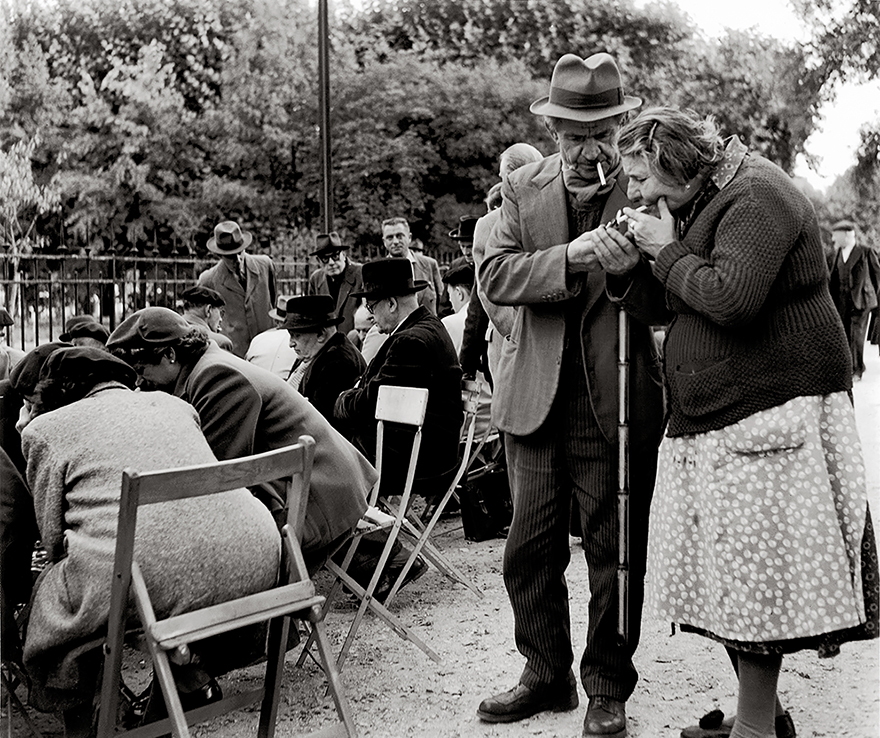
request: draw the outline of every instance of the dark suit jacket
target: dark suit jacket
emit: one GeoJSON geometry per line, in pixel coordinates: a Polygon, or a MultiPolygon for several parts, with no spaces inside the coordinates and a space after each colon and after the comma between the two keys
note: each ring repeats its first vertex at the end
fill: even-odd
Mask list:
{"type": "MultiPolygon", "coordinates": [[[[492,417],[499,429],[518,436],[527,436],[542,427],[558,392],[566,392],[559,382],[566,331],[565,313],[568,303],[578,295],[587,299],[581,320],[581,346],[593,413],[598,424],[609,443],[617,438],[618,413],[617,362],[618,311],[606,293],[606,275],[602,271],[579,274],[569,273],[566,255],[567,245],[576,234],[569,233],[569,221],[559,153],[557,154],[516,170],[504,184],[501,213],[486,245],[485,256],[479,268],[479,280],[489,300],[496,304],[515,306],[516,313],[509,340],[504,342],[494,387],[492,417]]],[[[650,326],[630,319],[630,426],[633,443],[659,443],[663,418],[662,385],[659,357],[650,326]]],[[[619,209],[628,203],[624,183],[619,181],[606,200],[601,222],[611,221],[619,209]]],[[[621,301],[629,313],[642,296],[634,290],[621,301]]]]}
{"type": "Polygon", "coordinates": [[[868,312],[878,306],[878,291],[880,291],[880,266],[877,255],[872,249],[863,246],[855,245],[848,259],[844,264],[840,250],[835,252],[829,265],[831,273],[829,286],[838,311],[844,318],[852,312],[868,312]]]}
{"type": "Polygon", "coordinates": [[[344,421],[334,417],[333,408],[337,398],[344,391],[353,388],[366,369],[366,364],[360,352],[353,346],[344,333],[337,332],[328,341],[311,362],[301,380],[300,391],[335,428],[346,434],[344,421]]]}
{"type": "MultiPolygon", "coordinates": [[[[448,333],[439,319],[430,313],[426,307],[420,306],[385,341],[368,367],[358,387],[340,395],[335,408],[336,416],[351,421],[356,445],[370,458],[375,457],[376,437],[375,412],[380,385],[390,385],[428,388],[429,395],[421,448],[416,473],[417,480],[436,478],[455,468],[458,462],[459,435],[463,419],[461,399],[461,371],[456,353],[448,333]]],[[[383,460],[383,485],[401,483],[409,458],[411,432],[402,429],[388,428],[385,434],[386,455],[383,460]]]]}
{"type": "Polygon", "coordinates": [[[268,312],[274,308],[276,297],[275,272],[273,263],[269,256],[244,254],[244,265],[247,275],[247,290],[242,286],[237,277],[222,260],[199,276],[198,285],[210,287],[222,295],[226,304],[223,331],[232,341],[235,355],[244,358],[251,340],[257,334],[274,327],[274,323],[268,312]]]}
{"type": "MultiPolygon", "coordinates": [[[[316,442],[310,494],[304,524],[303,550],[323,547],[353,528],[366,509],[366,497],[377,477],[375,469],[310,403],[280,377],[211,344],[197,362],[182,369],[173,393],[193,405],[198,413],[204,435],[218,459],[225,460],[276,449],[295,443],[301,434],[311,435],[316,442]]],[[[278,496],[257,494],[275,513],[280,506],[278,496]]]]}
{"type": "MultiPolygon", "coordinates": [[[[359,302],[358,298],[351,297],[352,293],[361,291],[363,287],[361,272],[361,265],[353,263],[349,259],[341,276],[341,282],[336,300],[335,313],[344,319],[338,328],[344,335],[354,328],[354,316],[359,302]]],[[[309,295],[320,294],[331,295],[328,283],[328,279],[324,268],[319,268],[309,276],[309,295]]]]}

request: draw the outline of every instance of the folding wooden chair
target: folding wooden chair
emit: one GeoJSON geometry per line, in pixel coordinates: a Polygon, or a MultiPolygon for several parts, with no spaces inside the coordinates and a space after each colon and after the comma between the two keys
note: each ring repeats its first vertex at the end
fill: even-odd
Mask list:
{"type": "Polygon", "coordinates": [[[325,598],[316,595],[302,556],[300,544],[314,452],[314,439],[302,435],[296,445],[249,457],[210,464],[141,474],[127,469],[123,476],[111,603],[99,716],[98,738],[116,737],[149,738],[171,731],[176,738],[189,738],[188,725],[262,701],[258,735],[262,738],[273,738],[277,716],[282,672],[291,616],[310,622],[340,722],[314,735],[329,736],[355,736],[355,727],[325,633],[321,606],[325,598]],[[278,585],[270,590],[157,621],[138,562],[133,559],[135,525],[139,506],[215,493],[281,479],[287,480],[287,521],[282,530],[282,563],[278,585]],[[249,625],[269,621],[268,656],[264,685],[257,690],[232,695],[184,714],[168,657],[184,657],[189,643],[249,625]],[[130,586],[168,712],[170,717],[126,732],[116,729],[126,605],[130,586]]]}

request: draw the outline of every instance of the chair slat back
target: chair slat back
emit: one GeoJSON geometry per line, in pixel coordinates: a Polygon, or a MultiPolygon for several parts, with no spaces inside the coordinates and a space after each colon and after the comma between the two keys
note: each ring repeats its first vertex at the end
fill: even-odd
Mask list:
{"type": "Polygon", "coordinates": [[[421,426],[424,422],[428,398],[428,390],[424,388],[383,385],[379,387],[375,416],[377,420],[417,426],[421,426]]]}

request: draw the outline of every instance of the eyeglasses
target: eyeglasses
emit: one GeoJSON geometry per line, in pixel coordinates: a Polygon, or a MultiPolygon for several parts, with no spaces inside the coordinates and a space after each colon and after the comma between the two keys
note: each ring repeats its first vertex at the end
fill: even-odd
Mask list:
{"type": "Polygon", "coordinates": [[[336,261],[341,259],[343,255],[343,251],[340,251],[335,253],[327,255],[320,255],[317,257],[319,262],[326,265],[331,261],[336,261]]]}
{"type": "Polygon", "coordinates": [[[371,316],[372,314],[373,316],[375,307],[380,303],[384,301],[384,297],[383,299],[377,300],[371,303],[367,302],[366,307],[371,316]]]}

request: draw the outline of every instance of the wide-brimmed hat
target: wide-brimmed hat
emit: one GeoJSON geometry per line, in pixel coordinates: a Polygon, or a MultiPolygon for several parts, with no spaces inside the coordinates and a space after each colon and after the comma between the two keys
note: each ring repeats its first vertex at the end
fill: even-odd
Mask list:
{"type": "Polygon", "coordinates": [[[287,314],[284,325],[287,330],[293,332],[303,332],[318,331],[322,328],[340,324],[344,318],[335,315],[335,300],[329,295],[322,294],[318,295],[308,295],[295,297],[287,302],[287,314]]]}
{"type": "Polygon", "coordinates": [[[74,338],[87,337],[93,338],[105,344],[110,334],[108,329],[99,322],[91,315],[86,314],[73,316],[65,322],[65,331],[59,336],[59,340],[63,342],[71,342],[74,338]]]}
{"type": "Polygon", "coordinates": [[[549,95],[541,98],[530,105],[530,113],[584,122],[596,121],[615,116],[639,107],[642,102],[640,98],[624,95],[619,69],[612,56],[607,53],[598,53],[584,59],[574,54],[567,54],[560,58],[555,67],[551,79],[549,95]]]}
{"type": "Polygon", "coordinates": [[[30,399],[33,395],[40,376],[41,369],[53,352],[66,348],[71,348],[72,344],[61,342],[52,342],[39,345],[27,353],[11,370],[9,380],[12,387],[23,397],[30,399]]]}
{"type": "Polygon", "coordinates": [[[180,315],[172,310],[162,307],[148,307],[134,313],[123,321],[110,336],[107,342],[107,349],[121,349],[130,350],[148,348],[157,348],[174,343],[197,328],[189,323],[180,315]]]}
{"type": "Polygon", "coordinates": [[[844,219],[837,222],[832,226],[832,231],[855,231],[856,228],[854,223],[852,221],[844,219]]]}
{"type": "Polygon", "coordinates": [[[362,297],[373,300],[412,294],[425,289],[428,285],[427,281],[413,279],[412,265],[407,258],[386,258],[368,262],[362,266],[362,274],[363,288],[361,292],[351,294],[356,298],[362,297]]]}
{"type": "Polygon", "coordinates": [[[252,242],[252,234],[242,230],[236,221],[223,221],[214,227],[214,236],[208,240],[207,245],[208,250],[219,255],[235,255],[245,250],[252,242]]]}
{"type": "Polygon", "coordinates": [[[315,241],[316,249],[309,254],[316,256],[328,256],[348,249],[348,246],[344,245],[340,236],[335,231],[325,234],[318,234],[315,241]]]}
{"type": "Polygon", "coordinates": [[[449,235],[452,239],[466,241],[473,241],[476,223],[480,217],[476,215],[466,215],[460,217],[457,227],[449,232],[449,235]]]}
{"type": "Polygon", "coordinates": [[[464,285],[472,288],[475,281],[475,270],[473,265],[463,259],[460,262],[454,263],[448,268],[442,277],[443,282],[450,285],[464,285]]]}
{"type": "Polygon", "coordinates": [[[220,293],[213,289],[202,286],[195,286],[186,290],[180,294],[180,298],[186,303],[194,305],[207,305],[213,307],[222,307],[226,305],[225,300],[220,293]]]}
{"type": "Polygon", "coordinates": [[[288,311],[287,307],[290,301],[294,299],[293,296],[286,295],[276,297],[276,304],[274,308],[270,310],[268,314],[272,319],[281,321],[285,320],[288,311]]]}

